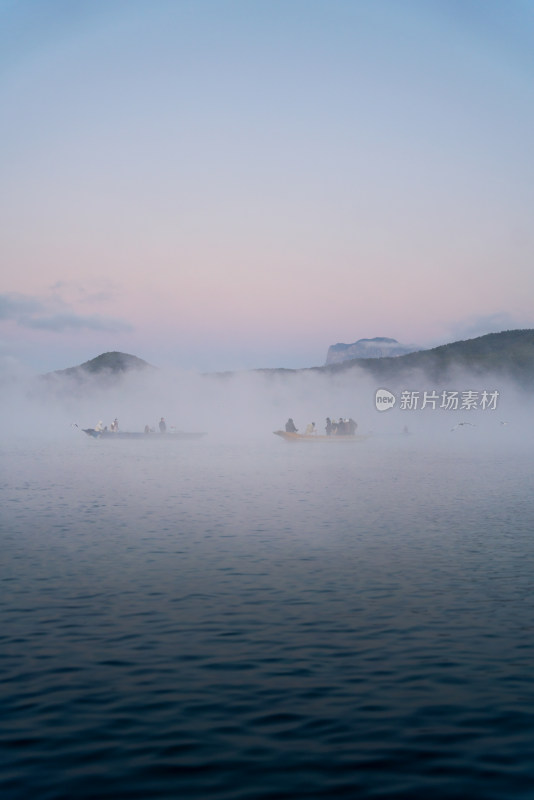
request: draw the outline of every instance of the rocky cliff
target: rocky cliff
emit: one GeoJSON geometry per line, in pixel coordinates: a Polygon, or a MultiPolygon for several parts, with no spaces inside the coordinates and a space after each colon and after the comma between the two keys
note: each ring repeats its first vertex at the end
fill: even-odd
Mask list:
{"type": "Polygon", "coordinates": [[[392,357],[404,355],[419,350],[420,348],[400,344],[397,340],[385,337],[376,337],[371,339],[361,339],[351,344],[338,343],[329,347],[325,364],[328,365],[336,364],[358,358],[373,358],[392,357]]]}

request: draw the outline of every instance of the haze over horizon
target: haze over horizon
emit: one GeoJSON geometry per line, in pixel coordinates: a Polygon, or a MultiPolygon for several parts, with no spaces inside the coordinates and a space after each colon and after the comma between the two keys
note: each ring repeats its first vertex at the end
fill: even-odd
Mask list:
{"type": "Polygon", "coordinates": [[[534,9],[528,2],[365,2],[185,2],[125,0],[73,4],[52,0],[43,5],[6,2],[0,10],[0,87],[3,121],[1,216],[3,279],[0,289],[0,360],[37,372],[65,369],[110,351],[128,352],[156,365],[202,371],[321,366],[330,345],[383,335],[422,348],[511,328],[534,328],[534,295],[532,209],[534,109],[532,102],[534,9]]]}

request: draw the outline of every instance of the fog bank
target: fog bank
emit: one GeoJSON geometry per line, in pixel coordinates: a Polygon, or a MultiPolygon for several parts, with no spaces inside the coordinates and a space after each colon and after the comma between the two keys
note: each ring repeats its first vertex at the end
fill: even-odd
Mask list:
{"type": "Polygon", "coordinates": [[[100,419],[107,427],[117,417],[121,430],[142,431],[146,425],[155,428],[163,415],[169,428],[186,431],[204,431],[211,440],[259,440],[272,436],[272,431],[283,428],[288,417],[292,417],[301,432],[313,420],[319,433],[324,433],[325,418],[353,417],[358,423],[358,433],[387,437],[407,433],[427,440],[452,434],[481,442],[511,440],[531,443],[533,435],[529,396],[515,385],[498,376],[481,378],[457,372],[442,386],[431,385],[420,373],[405,379],[402,386],[394,386],[395,405],[388,411],[377,411],[375,396],[379,385],[366,372],[356,369],[333,374],[316,370],[286,371],[253,371],[238,373],[204,375],[174,370],[154,370],[116,375],[89,376],[82,381],[63,376],[52,376],[46,380],[23,374],[5,365],[0,377],[3,437],[26,436],[53,438],[72,436],[78,429],[95,426],[100,419]],[[444,393],[456,391],[459,399],[457,408],[441,408],[444,393]],[[496,393],[495,406],[480,407],[483,392],[496,393]],[[461,407],[468,391],[476,401],[474,407],[461,407]],[[405,402],[408,395],[413,399],[411,407],[405,402]],[[434,391],[439,400],[428,401],[434,391]]]}

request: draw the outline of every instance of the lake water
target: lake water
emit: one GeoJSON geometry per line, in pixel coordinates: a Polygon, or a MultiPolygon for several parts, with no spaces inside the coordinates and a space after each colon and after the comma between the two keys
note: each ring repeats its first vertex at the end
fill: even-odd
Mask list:
{"type": "Polygon", "coordinates": [[[0,796],[6,800],[94,798],[203,798],[211,800],[347,798],[534,798],[534,504],[531,448],[450,436],[433,443],[413,437],[378,437],[352,445],[288,445],[272,436],[234,442],[93,441],[75,432],[60,442],[13,441],[4,447],[1,498],[0,686],[2,695],[0,796]]]}

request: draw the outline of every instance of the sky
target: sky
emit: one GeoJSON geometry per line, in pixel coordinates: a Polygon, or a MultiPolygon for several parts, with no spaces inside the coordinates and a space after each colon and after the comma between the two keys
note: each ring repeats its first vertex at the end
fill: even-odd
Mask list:
{"type": "Polygon", "coordinates": [[[534,4],[526,0],[28,0],[0,0],[0,362],[39,373],[74,366],[107,351],[125,351],[157,365],[199,371],[323,365],[329,345],[382,335],[424,348],[505,329],[534,327],[534,227],[531,222],[534,196],[534,4]]]}

